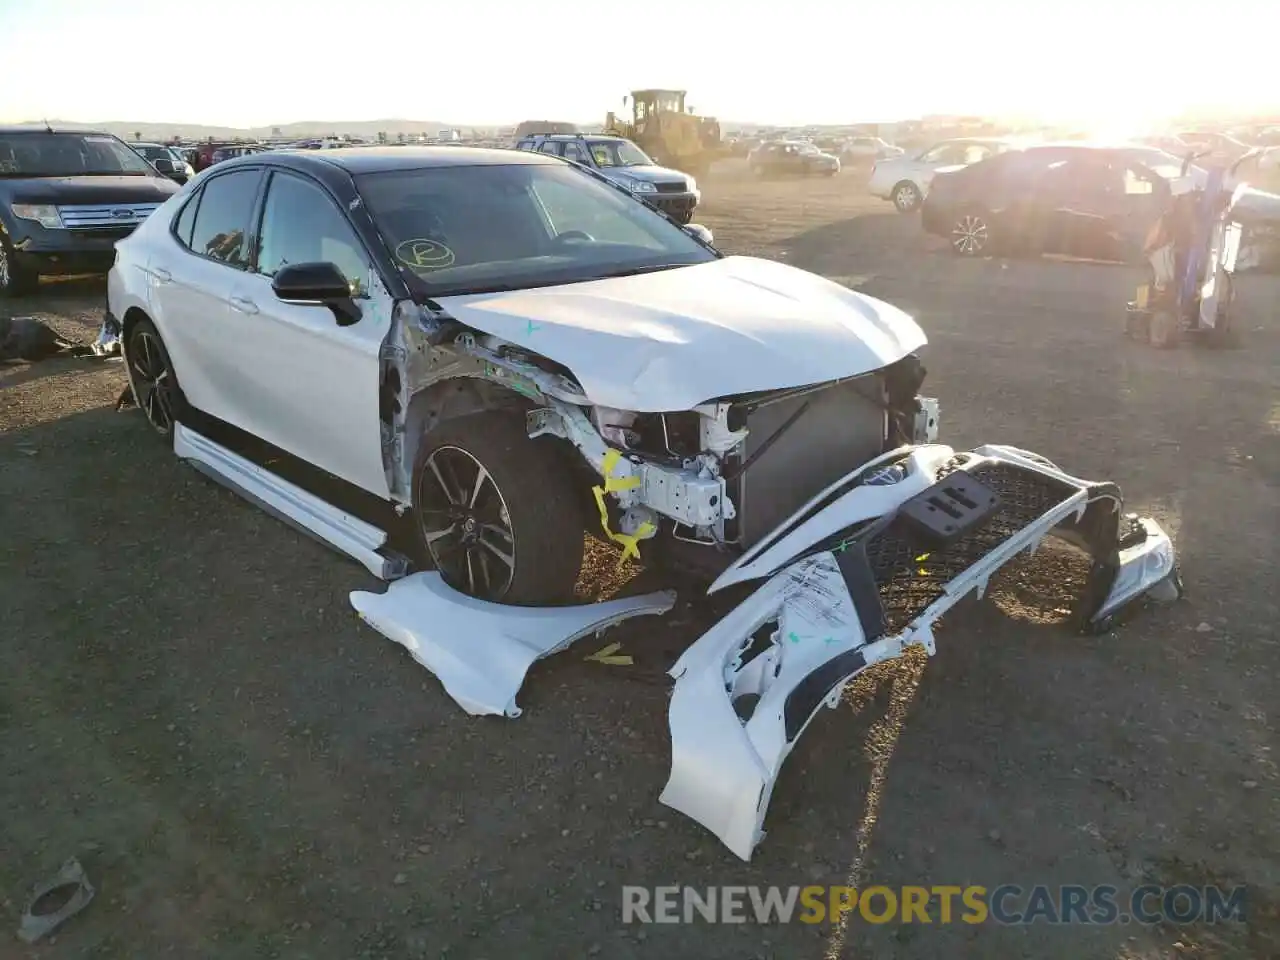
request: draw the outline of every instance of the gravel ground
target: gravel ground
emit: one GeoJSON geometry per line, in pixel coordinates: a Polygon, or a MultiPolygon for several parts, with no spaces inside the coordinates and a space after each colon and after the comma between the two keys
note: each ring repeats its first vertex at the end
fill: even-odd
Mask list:
{"type": "MultiPolygon", "coordinates": [[[[927,393],[942,398],[944,439],[956,445],[1004,441],[1038,450],[1080,475],[1119,481],[1132,509],[1155,514],[1176,536],[1190,596],[1099,638],[1080,638],[1062,627],[1062,603],[1078,570],[1053,551],[1002,578],[990,602],[957,609],[940,629],[936,659],[911,658],[865,676],[808,733],[788,762],[770,807],[769,834],[748,866],[699,827],[656,802],[667,772],[666,687],[654,677],[713,615],[700,603],[625,625],[609,637],[636,654],[636,668],[585,663],[589,643],[536,666],[521,693],[522,719],[467,718],[403,651],[357,623],[345,595],[375,585],[365,573],[175,462],[133,413],[113,412],[121,367],[73,358],[0,368],[0,610],[0,907],[14,930],[28,889],[75,854],[99,890],[97,900],[53,940],[30,948],[0,938],[0,957],[304,957],[915,958],[1259,958],[1280,956],[1280,827],[1275,749],[1280,498],[1280,282],[1257,276],[1238,281],[1243,350],[1158,352],[1122,340],[1120,318],[1135,275],[1121,267],[1058,261],[957,261],[845,173],[831,180],[783,183],[723,174],[706,181],[705,221],[726,251],[777,257],[892,301],[916,315],[929,334],[927,393]],[[1247,923],[1180,927],[921,924],[623,926],[621,885],[1133,884],[1248,884],[1247,923]]],[[[40,315],[68,335],[91,339],[104,296],[100,281],[68,281],[0,310],[40,315]]],[[[583,590],[597,596],[618,588],[610,560],[596,551],[583,590]]]]}

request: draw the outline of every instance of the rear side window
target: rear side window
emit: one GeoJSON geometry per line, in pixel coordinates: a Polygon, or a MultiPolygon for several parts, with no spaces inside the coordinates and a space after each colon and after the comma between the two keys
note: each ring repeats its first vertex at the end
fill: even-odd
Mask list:
{"type": "Polygon", "coordinates": [[[191,249],[196,253],[240,269],[247,268],[249,257],[247,232],[262,172],[256,169],[231,172],[215,177],[204,184],[191,237],[191,249]]]}

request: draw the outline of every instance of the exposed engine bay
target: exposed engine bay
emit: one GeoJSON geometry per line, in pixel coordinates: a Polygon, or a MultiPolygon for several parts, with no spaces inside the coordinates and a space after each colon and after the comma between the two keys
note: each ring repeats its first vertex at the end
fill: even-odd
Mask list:
{"type": "Polygon", "coordinates": [[[384,448],[393,492],[408,490],[415,442],[436,418],[457,413],[435,397],[447,381],[479,382],[501,391],[497,400],[478,390],[478,404],[523,400],[529,437],[556,436],[571,444],[601,482],[593,488],[603,534],[622,548],[624,556],[639,557],[639,543],[659,536],[702,551],[704,565],[714,574],[824,487],[866,461],[903,444],[932,442],[938,436],[938,401],[916,395],[926,372],[914,353],[878,371],[811,386],[714,399],[683,412],[635,412],[591,403],[569,371],[515,344],[468,329],[425,308],[421,308],[420,316],[397,318],[408,350],[389,352],[388,378],[397,386],[384,403],[384,448]],[[409,404],[400,404],[399,383],[414,385],[409,404]]]}

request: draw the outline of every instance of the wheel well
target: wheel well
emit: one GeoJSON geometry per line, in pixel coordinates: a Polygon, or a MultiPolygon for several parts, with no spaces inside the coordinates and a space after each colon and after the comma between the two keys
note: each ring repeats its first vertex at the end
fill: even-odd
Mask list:
{"type": "Polygon", "coordinates": [[[905,178],[895,183],[890,194],[895,194],[902,186],[909,186],[916,190],[918,193],[922,192],[917,184],[909,178],[905,178]]]}
{"type": "Polygon", "coordinates": [[[139,307],[131,307],[126,312],[123,318],[121,318],[121,328],[120,339],[122,347],[126,344],[133,328],[141,320],[150,320],[149,316],[139,307]]]}
{"type": "MultiPolygon", "coordinates": [[[[537,406],[535,401],[503,385],[472,376],[451,378],[437,382],[413,394],[406,411],[404,443],[402,462],[407,481],[411,485],[421,439],[435,426],[445,421],[485,411],[504,411],[523,419],[525,414],[537,406]]],[[[592,475],[579,453],[570,443],[557,437],[544,436],[536,442],[555,445],[572,477],[590,479],[592,475]]],[[[594,503],[588,481],[583,488],[584,526],[592,515],[594,503]]]]}

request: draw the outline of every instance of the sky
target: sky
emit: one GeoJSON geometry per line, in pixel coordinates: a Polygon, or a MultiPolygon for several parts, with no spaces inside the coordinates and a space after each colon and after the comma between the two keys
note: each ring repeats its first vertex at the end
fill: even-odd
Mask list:
{"type": "Polygon", "coordinates": [[[421,119],[473,125],[510,124],[523,119],[603,120],[634,87],[685,88],[696,111],[726,120],[798,125],[898,119],[930,113],[1014,113],[1116,126],[1145,122],[1190,107],[1280,108],[1274,37],[1280,26],[1280,0],[1160,3],[1156,0],[785,0],[639,0],[635,3],[527,0],[0,0],[0,121],[36,120],[175,122],[246,127],[310,120],[421,119]]]}

